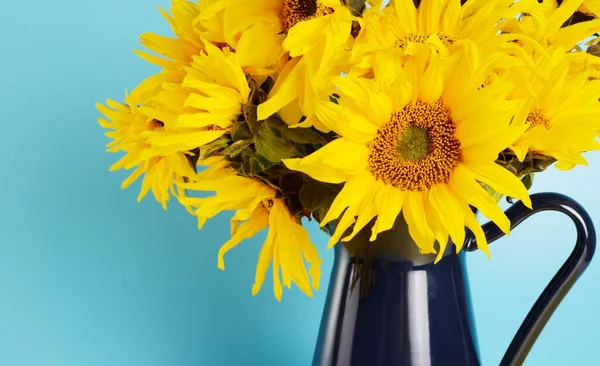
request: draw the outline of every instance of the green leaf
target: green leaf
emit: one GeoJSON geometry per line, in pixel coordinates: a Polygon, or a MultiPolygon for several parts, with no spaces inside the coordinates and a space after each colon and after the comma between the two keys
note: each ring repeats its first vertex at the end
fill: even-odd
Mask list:
{"type": "Polygon", "coordinates": [[[249,172],[247,173],[256,174],[263,173],[274,165],[274,163],[273,163],[261,156],[257,154],[249,159],[248,162],[249,168],[249,172]]]}
{"type": "Polygon", "coordinates": [[[533,172],[529,174],[525,175],[521,180],[524,185],[528,191],[532,186],[534,177],[534,176],[533,172]]]}
{"type": "Polygon", "coordinates": [[[235,122],[232,126],[231,137],[233,141],[238,141],[242,140],[251,139],[253,136],[248,126],[245,122],[235,122]]]}
{"type": "MultiPolygon", "coordinates": [[[[333,184],[320,182],[306,176],[305,175],[303,184],[299,191],[299,195],[298,197],[302,206],[312,212],[317,212],[321,215],[324,215],[330,207],[333,201],[342,188],[343,184],[333,184]]],[[[322,220],[323,216],[320,217],[322,220]]]]}
{"type": "Polygon", "coordinates": [[[223,151],[223,155],[226,155],[233,158],[240,154],[243,150],[250,146],[253,142],[252,138],[245,140],[240,140],[233,143],[233,144],[223,151]]]}
{"type": "Polygon", "coordinates": [[[244,119],[252,134],[254,136],[257,134],[263,124],[263,121],[258,121],[257,114],[257,106],[253,105],[242,105],[242,111],[244,119]]]}
{"type": "Polygon", "coordinates": [[[275,133],[274,126],[271,124],[264,123],[259,130],[254,139],[255,148],[258,153],[270,161],[276,163],[281,162],[282,159],[289,158],[295,156],[295,151],[292,145],[287,141],[273,134],[275,133]]]}
{"type": "Polygon", "coordinates": [[[328,142],[326,138],[319,134],[315,129],[311,128],[292,128],[286,127],[281,130],[283,137],[287,139],[296,143],[303,144],[320,144],[324,145],[328,142]]]}
{"type": "Polygon", "coordinates": [[[218,139],[202,147],[202,158],[206,158],[217,155],[220,155],[222,151],[229,147],[230,140],[227,136],[223,136],[218,139]]]}

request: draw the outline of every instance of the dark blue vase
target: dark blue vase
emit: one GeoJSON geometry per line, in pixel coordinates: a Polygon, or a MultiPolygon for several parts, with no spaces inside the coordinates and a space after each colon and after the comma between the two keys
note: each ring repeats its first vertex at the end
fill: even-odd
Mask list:
{"type": "MultiPolygon", "coordinates": [[[[445,365],[458,366],[479,365],[477,339],[472,315],[467,273],[464,262],[466,252],[478,249],[473,236],[468,233],[463,252],[457,255],[451,245],[439,263],[433,264],[434,255],[421,255],[409,236],[405,222],[399,219],[391,231],[381,234],[375,242],[368,242],[370,232],[364,230],[349,243],[336,245],[334,266],[312,366],[416,366],[445,365]]],[[[577,228],[578,238],[573,252],[537,300],[519,329],[502,360],[501,365],[521,365],[539,334],[560,302],[591,261],[595,248],[595,232],[591,219],[581,206],[566,196],[552,193],[532,194],[533,210],[528,209],[520,201],[505,212],[514,227],[536,212],[552,210],[564,213],[572,219],[577,228]]],[[[492,222],[483,226],[489,243],[504,235],[492,222]]]]}

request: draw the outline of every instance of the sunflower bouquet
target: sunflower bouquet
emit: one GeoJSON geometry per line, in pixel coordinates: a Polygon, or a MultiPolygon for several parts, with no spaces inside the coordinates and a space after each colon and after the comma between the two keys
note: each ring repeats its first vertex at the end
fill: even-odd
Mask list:
{"type": "Polygon", "coordinates": [[[138,201],[150,192],[166,210],[171,195],[197,218],[199,229],[209,219],[224,211],[232,212],[231,236],[218,253],[218,268],[225,269],[223,254],[265,228],[269,231],[258,257],[253,295],[259,291],[271,262],[275,297],[281,301],[283,286],[297,285],[307,296],[319,287],[321,259],[301,221],[314,220],[331,236],[329,246],[348,241],[363,230],[369,230],[371,242],[390,228],[401,214],[420,253],[436,253],[439,261],[450,242],[460,251],[467,227],[476,237],[478,247],[490,255],[475,209],[508,233],[511,224],[497,203],[503,197],[518,199],[530,207],[528,192],[534,176],[553,164],[564,171],[587,162],[581,153],[599,149],[600,115],[600,37],[600,0],[394,0],[388,1],[320,0],[172,0],[170,14],[161,10],[175,32],[173,38],[147,33],[139,38],[148,51],[136,51],[143,59],[158,66],[160,71],[144,80],[120,102],[109,100],[98,108],[105,117],[98,120],[111,140],[107,151],[125,153],[110,169],[134,169],[122,185],[123,189],[143,175],[138,201]]]}

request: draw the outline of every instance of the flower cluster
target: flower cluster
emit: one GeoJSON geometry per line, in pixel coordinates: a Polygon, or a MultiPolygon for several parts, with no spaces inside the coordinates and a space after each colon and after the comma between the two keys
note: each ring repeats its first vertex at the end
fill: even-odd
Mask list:
{"type": "Polygon", "coordinates": [[[151,191],[165,209],[171,195],[197,218],[200,229],[208,219],[224,211],[232,211],[230,240],[220,248],[217,267],[224,269],[224,253],[265,228],[269,231],[258,258],[253,294],[259,291],[271,262],[275,297],[280,300],[283,286],[296,285],[309,296],[319,286],[321,260],[302,223],[302,219],[316,220],[331,236],[330,244],[349,241],[360,232],[368,231],[371,241],[392,228],[401,214],[420,253],[436,255],[439,262],[451,242],[460,251],[467,227],[475,235],[479,248],[489,254],[484,233],[474,213],[475,209],[508,233],[511,224],[497,203],[501,196],[515,198],[530,206],[528,192],[533,176],[553,164],[562,171],[587,162],[582,153],[600,148],[596,139],[600,131],[600,37],[600,0],[393,0],[389,1],[322,0],[173,0],[170,13],[162,12],[174,31],[174,38],[144,33],[140,42],[150,51],[137,54],[162,69],[129,92],[122,103],[111,100],[97,107],[105,117],[98,120],[111,140],[107,151],[126,153],[111,169],[134,169],[123,188],[144,175],[139,200],[151,191]]]}

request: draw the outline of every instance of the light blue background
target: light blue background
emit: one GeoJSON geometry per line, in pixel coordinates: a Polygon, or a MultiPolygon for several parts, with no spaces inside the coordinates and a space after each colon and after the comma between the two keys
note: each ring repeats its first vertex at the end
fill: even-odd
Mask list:
{"type": "MultiPolygon", "coordinates": [[[[310,300],[296,290],[285,292],[283,304],[275,301],[269,282],[256,298],[250,295],[256,259],[264,234],[227,254],[227,272],[216,269],[216,256],[219,245],[227,239],[227,217],[217,217],[199,234],[194,219],[175,204],[166,213],[150,198],[136,204],[137,186],[125,191],[119,189],[126,172],[108,173],[108,168],[118,157],[104,152],[104,132],[96,123],[95,103],[109,97],[117,99],[156,69],[133,55],[137,35],[148,30],[166,34],[170,31],[153,5],[169,6],[167,1],[68,0],[50,1],[4,1],[0,17],[0,169],[0,365],[76,365],[147,366],[180,365],[269,365],[304,366],[310,363],[327,288],[310,300]]],[[[527,221],[508,238],[493,244],[491,262],[482,253],[472,253],[469,260],[474,307],[484,365],[496,365],[531,304],[572,248],[575,232],[567,218],[544,212],[527,221]]],[[[600,333],[599,257],[558,309],[530,354],[527,365],[599,364],[598,348],[600,333]]],[[[564,174],[553,169],[536,179],[534,191],[558,191],[579,200],[600,225],[600,199],[596,189],[600,175],[600,156],[589,154],[590,166],[564,174]]],[[[333,252],[324,250],[323,284],[327,284],[333,252]]],[[[314,240],[324,247],[325,237],[311,226],[314,240]]]]}

